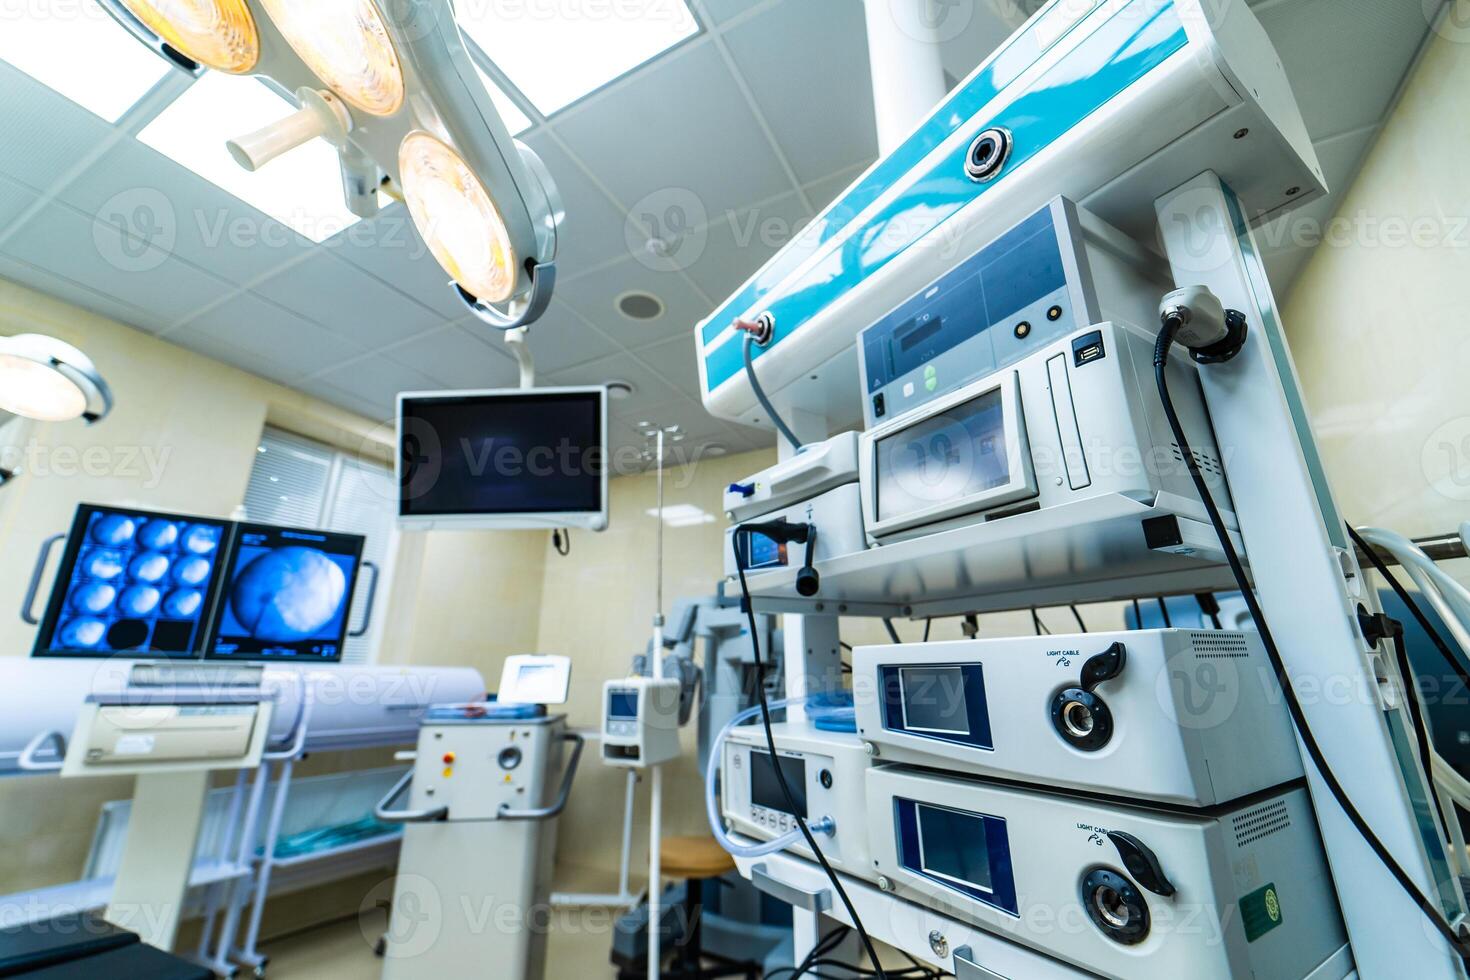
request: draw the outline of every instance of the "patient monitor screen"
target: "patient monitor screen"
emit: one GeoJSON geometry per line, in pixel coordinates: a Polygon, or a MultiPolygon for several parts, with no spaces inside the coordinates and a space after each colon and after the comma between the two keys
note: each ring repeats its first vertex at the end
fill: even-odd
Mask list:
{"type": "Polygon", "coordinates": [[[206,652],[209,658],[267,661],[337,662],[341,659],[356,576],[364,544],[362,536],[242,523],[228,561],[220,612],[206,652]]]}
{"type": "Polygon", "coordinates": [[[204,645],[204,634],[216,596],[220,556],[228,536],[227,522],[136,510],[83,505],[77,512],[49,605],[33,653],[38,656],[189,658],[197,655],[204,645]]]}
{"type": "Polygon", "coordinates": [[[996,389],[876,442],[877,502],[879,520],[889,520],[1008,485],[1011,481],[1007,447],[1006,419],[1000,389],[996,389]]]}
{"type": "Polygon", "coordinates": [[[601,391],[498,392],[458,396],[404,397],[400,422],[400,517],[581,513],[604,511],[604,470],[606,466],[601,391]]]}

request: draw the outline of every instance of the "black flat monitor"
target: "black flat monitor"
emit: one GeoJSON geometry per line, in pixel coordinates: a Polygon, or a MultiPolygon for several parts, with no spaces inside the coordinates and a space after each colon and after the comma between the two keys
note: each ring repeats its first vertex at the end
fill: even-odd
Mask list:
{"type": "Polygon", "coordinates": [[[574,527],[599,531],[606,528],[608,511],[608,454],[607,395],[604,387],[403,393],[398,398],[398,445],[399,523],[406,528],[524,529],[574,527]]]}
{"type": "Polygon", "coordinates": [[[205,648],[205,659],[262,662],[334,663],[341,660],[347,635],[354,589],[365,543],[362,535],[244,523],[238,525],[223,570],[219,609],[205,648]]]}
{"type": "Polygon", "coordinates": [[[77,510],[32,654],[37,657],[184,659],[196,658],[204,648],[206,630],[219,595],[221,558],[228,545],[232,525],[228,521],[126,508],[83,504],[77,510]]]}

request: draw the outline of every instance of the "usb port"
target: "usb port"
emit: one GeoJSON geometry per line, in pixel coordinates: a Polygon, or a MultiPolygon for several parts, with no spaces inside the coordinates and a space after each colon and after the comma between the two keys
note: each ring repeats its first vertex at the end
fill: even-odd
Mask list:
{"type": "Polygon", "coordinates": [[[1097,360],[1104,358],[1106,354],[1102,333],[1097,330],[1073,341],[1074,365],[1080,367],[1097,360]]]}

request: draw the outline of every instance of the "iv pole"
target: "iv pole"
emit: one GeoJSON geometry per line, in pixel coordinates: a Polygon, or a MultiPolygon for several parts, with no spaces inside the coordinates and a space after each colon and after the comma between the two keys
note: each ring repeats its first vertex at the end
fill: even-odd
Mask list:
{"type": "MultiPolygon", "coordinates": [[[[648,980],[659,980],[661,972],[661,868],[662,766],[652,766],[650,829],[648,943],[648,980]]],[[[656,607],[653,619],[653,642],[650,673],[655,681],[663,679],[663,637],[665,621],[663,611],[664,509],[664,429],[656,433],[655,457],[657,492],[656,516],[657,524],[655,603],[656,607]]]]}

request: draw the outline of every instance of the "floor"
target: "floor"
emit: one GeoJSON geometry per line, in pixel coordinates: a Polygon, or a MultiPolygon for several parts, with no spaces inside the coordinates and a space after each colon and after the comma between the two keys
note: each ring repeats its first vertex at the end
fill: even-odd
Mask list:
{"type": "MultiPolygon", "coordinates": [[[[374,955],[373,946],[386,929],[386,915],[375,911],[360,918],[322,927],[264,946],[270,958],[268,980],[361,980],[380,976],[383,961],[374,955]]],[[[600,980],[617,976],[609,961],[611,912],[596,910],[557,910],[553,915],[548,947],[547,980],[600,980]]],[[[458,978],[433,978],[433,980],[454,980],[458,978]]]]}

